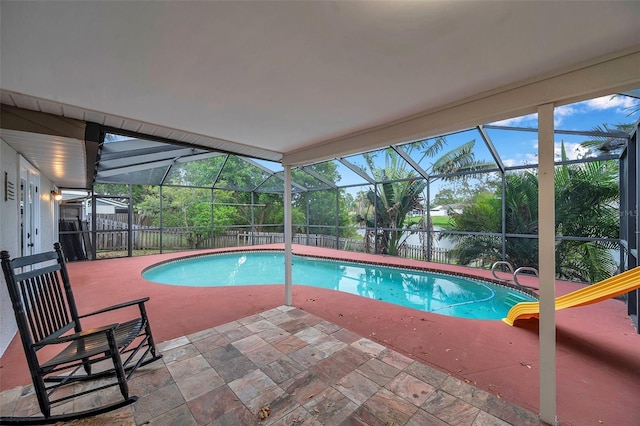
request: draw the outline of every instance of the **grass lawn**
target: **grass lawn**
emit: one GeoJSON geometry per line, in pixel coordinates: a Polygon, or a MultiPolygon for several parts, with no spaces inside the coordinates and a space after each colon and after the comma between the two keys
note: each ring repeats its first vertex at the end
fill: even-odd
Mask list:
{"type": "MultiPolygon", "coordinates": [[[[449,222],[450,218],[447,216],[431,216],[431,219],[434,226],[442,228],[449,228],[449,222]]],[[[405,222],[405,226],[410,226],[419,222],[421,218],[420,216],[409,217],[405,222]]]]}
{"type": "Polygon", "coordinates": [[[434,226],[442,227],[444,228],[448,228],[450,219],[448,216],[432,216],[431,219],[434,226]]]}

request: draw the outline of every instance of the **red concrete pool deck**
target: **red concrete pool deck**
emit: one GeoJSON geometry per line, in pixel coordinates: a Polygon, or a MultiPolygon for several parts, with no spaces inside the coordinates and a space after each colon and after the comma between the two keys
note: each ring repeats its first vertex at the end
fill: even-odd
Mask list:
{"type": "MultiPolygon", "coordinates": [[[[472,320],[427,313],[349,294],[293,284],[293,306],[376,342],[535,413],[539,412],[539,353],[537,320],[519,321],[514,328],[499,321],[472,320]]],[[[567,425],[640,425],[640,340],[626,312],[626,305],[618,300],[608,300],[597,304],[557,312],[557,412],[560,423],[567,425]]],[[[83,313],[133,298],[151,296],[148,309],[156,342],[163,342],[284,305],[283,285],[193,288],[155,284],[141,278],[142,270],[155,263],[188,255],[224,251],[220,250],[199,251],[72,263],[68,265],[78,305],[83,313]]],[[[491,278],[489,271],[381,256],[295,245],[293,253],[394,265],[434,269],[491,278]]],[[[31,382],[19,339],[15,338],[0,360],[0,390],[4,391],[31,382]]],[[[556,287],[557,296],[581,288],[580,284],[557,281],[556,287]]],[[[257,249],[282,248],[282,244],[251,247],[257,249]]],[[[523,277],[520,281],[525,284],[538,283],[535,278],[523,277]]]]}

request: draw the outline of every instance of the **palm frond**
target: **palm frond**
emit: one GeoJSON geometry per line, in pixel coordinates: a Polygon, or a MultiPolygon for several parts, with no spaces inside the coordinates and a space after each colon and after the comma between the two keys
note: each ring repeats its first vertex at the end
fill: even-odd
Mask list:
{"type": "MultiPolygon", "coordinates": [[[[625,147],[627,142],[626,138],[621,138],[614,136],[603,135],[599,136],[594,136],[593,138],[582,143],[581,146],[593,150],[599,151],[604,153],[617,151],[625,147]]],[[[605,124],[596,126],[591,130],[595,132],[605,133],[620,132],[629,133],[633,131],[634,126],[631,124],[619,124],[611,126],[605,123],[605,124]]]]}

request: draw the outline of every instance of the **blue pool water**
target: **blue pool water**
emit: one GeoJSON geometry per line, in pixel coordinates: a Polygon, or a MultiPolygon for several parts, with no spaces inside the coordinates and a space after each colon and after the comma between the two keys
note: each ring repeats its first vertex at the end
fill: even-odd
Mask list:
{"type": "MultiPolygon", "coordinates": [[[[293,256],[292,275],[294,285],[305,285],[341,291],[402,306],[439,314],[466,318],[496,320],[506,317],[509,309],[515,304],[522,301],[535,301],[536,299],[526,293],[513,288],[449,275],[406,269],[298,256],[293,256]]],[[[284,252],[241,252],[201,256],[181,259],[153,266],[143,272],[143,277],[150,281],[165,284],[185,286],[234,286],[276,284],[284,284],[284,252]]]]}

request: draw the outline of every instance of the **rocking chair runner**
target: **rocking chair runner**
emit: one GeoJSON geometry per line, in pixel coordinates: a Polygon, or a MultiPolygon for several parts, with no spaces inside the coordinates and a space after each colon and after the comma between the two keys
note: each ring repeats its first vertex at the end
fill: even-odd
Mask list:
{"type": "Polygon", "coordinates": [[[79,315],[76,306],[60,244],[55,243],[55,251],[12,259],[7,251],[0,252],[1,263],[38,402],[43,416],[33,417],[0,417],[0,424],[35,424],[52,423],[97,415],[131,404],[137,400],[137,396],[129,396],[127,381],[136,369],[162,357],[157,354],[145,308],[148,297],[112,306],[84,315],[79,315]],[[84,411],[52,415],[51,406],[91,392],[103,390],[118,385],[122,398],[115,402],[84,411]],[[129,314],[126,321],[85,330],[81,326],[80,319],[122,309],[129,314]],[[89,390],[74,386],[75,382],[111,377],[111,381],[105,384],[101,382],[89,390]],[[63,348],[55,356],[42,360],[37,351],[52,345],[63,348]],[[66,390],[56,399],[53,394],[66,384],[66,390]],[[100,362],[101,371],[92,372],[92,365],[100,362]]]}

